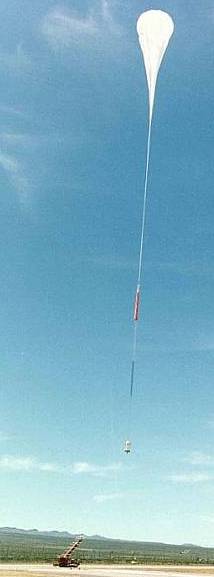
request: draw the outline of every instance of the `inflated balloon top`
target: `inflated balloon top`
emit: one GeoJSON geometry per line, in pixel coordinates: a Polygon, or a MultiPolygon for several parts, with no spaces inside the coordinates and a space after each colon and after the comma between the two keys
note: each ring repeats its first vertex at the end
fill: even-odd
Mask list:
{"type": "Polygon", "coordinates": [[[150,10],[141,14],[137,22],[137,31],[139,36],[139,40],[144,59],[149,92],[150,122],[151,122],[153,110],[156,84],[158,73],[164,54],[174,30],[174,24],[172,18],[165,12],[158,10],[150,10]]]}

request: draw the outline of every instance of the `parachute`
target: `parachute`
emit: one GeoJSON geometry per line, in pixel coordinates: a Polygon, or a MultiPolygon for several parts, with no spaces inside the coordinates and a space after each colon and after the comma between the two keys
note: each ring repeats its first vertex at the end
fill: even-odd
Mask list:
{"type": "MultiPolygon", "coordinates": [[[[134,377],[136,357],[137,339],[137,328],[140,312],[141,290],[143,267],[143,259],[144,239],[148,183],[151,143],[151,132],[155,95],[157,79],[161,63],[174,30],[174,24],[171,16],[167,13],[160,10],[150,10],[141,14],[137,22],[137,32],[139,37],[139,41],[143,56],[147,80],[149,96],[149,116],[148,129],[147,146],[146,163],[144,184],[143,205],[141,228],[141,233],[139,259],[138,270],[137,285],[135,297],[133,319],[134,325],[133,346],[130,381],[130,403],[132,398],[134,387],[134,377]]],[[[124,451],[130,454],[131,446],[130,441],[126,441],[124,451]]]]}

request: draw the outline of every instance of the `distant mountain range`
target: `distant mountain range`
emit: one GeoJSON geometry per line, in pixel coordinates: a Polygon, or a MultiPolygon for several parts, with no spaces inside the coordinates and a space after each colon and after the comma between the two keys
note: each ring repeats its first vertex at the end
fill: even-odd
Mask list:
{"type": "MultiPolygon", "coordinates": [[[[67,531],[59,531],[55,530],[47,531],[40,531],[36,529],[22,529],[14,527],[0,527],[0,534],[6,534],[25,535],[29,535],[41,537],[49,537],[69,539],[74,539],[79,533],[71,533],[67,531]]],[[[92,540],[101,541],[119,542],[123,543],[127,542],[131,543],[132,541],[109,538],[103,536],[97,535],[88,535],[80,533],[84,539],[88,539],[92,540]]],[[[190,549],[191,548],[199,548],[203,549],[203,547],[187,543],[179,545],[181,547],[190,549]]],[[[163,543],[154,543],[150,542],[138,541],[139,545],[145,543],[152,545],[166,545],[163,543]]],[[[137,543],[137,541],[134,542],[137,543]]]]}
{"type": "MultiPolygon", "coordinates": [[[[133,563],[159,563],[165,561],[166,563],[179,564],[214,564],[214,548],[197,546],[187,543],[180,545],[176,545],[165,543],[146,541],[127,540],[107,538],[96,534],[90,536],[82,533],[83,542],[80,546],[78,554],[81,562],[105,562],[124,563],[128,562],[133,563]]],[[[40,531],[36,529],[22,529],[15,527],[0,527],[0,560],[3,562],[13,561],[40,562],[51,562],[76,538],[77,533],[71,533],[67,531],[40,531]]]]}
{"type": "MultiPolygon", "coordinates": [[[[78,533],[71,533],[67,531],[59,531],[55,530],[49,531],[40,531],[36,529],[22,529],[14,527],[0,527],[0,533],[9,534],[31,535],[44,536],[67,538],[71,538],[72,539],[79,535],[78,533]]],[[[85,538],[97,540],[106,540],[107,538],[97,535],[88,536],[82,533],[79,533],[85,538]]]]}

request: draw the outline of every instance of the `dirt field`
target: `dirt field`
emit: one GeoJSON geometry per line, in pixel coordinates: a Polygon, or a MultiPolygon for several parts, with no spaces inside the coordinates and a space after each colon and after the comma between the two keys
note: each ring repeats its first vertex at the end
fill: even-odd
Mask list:
{"type": "Polygon", "coordinates": [[[88,566],[81,566],[81,569],[70,570],[70,569],[55,568],[50,565],[14,565],[0,564],[0,577],[47,577],[48,574],[51,577],[66,577],[69,575],[73,577],[129,577],[131,574],[131,577],[179,577],[196,577],[200,575],[205,575],[210,577],[214,577],[214,567],[174,567],[162,566],[158,567],[150,566],[137,566],[128,568],[124,566],[88,566]]]}

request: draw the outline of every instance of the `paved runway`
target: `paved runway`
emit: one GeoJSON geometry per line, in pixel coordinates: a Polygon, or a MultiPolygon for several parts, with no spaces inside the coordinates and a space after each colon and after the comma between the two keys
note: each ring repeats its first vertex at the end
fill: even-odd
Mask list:
{"type": "Polygon", "coordinates": [[[50,565],[8,564],[0,564],[0,577],[47,577],[48,574],[51,577],[66,577],[69,575],[72,577],[180,577],[199,577],[199,575],[205,575],[208,577],[214,577],[214,567],[164,567],[138,566],[132,567],[116,566],[83,566],[79,569],[69,569],[57,568],[50,565]]]}

